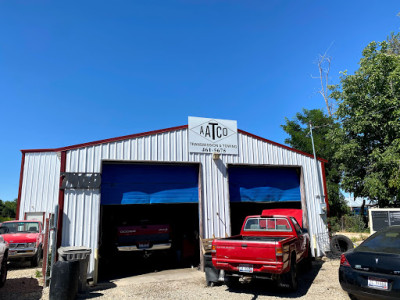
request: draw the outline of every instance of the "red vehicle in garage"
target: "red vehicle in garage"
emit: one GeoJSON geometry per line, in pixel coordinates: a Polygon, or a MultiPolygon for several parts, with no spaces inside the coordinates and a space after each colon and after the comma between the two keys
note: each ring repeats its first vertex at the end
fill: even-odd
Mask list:
{"type": "Polygon", "coordinates": [[[310,267],[311,263],[310,238],[306,230],[301,228],[295,217],[288,215],[286,209],[272,211],[268,210],[264,210],[261,215],[247,216],[242,227],[240,235],[230,237],[221,239],[215,239],[212,244],[212,261],[215,268],[219,270],[224,270],[225,274],[225,283],[229,286],[234,285],[238,282],[240,277],[249,277],[276,280],[282,286],[293,290],[297,290],[297,266],[301,261],[305,261],[310,267]]]}
{"type": "Polygon", "coordinates": [[[158,224],[152,224],[147,221],[142,221],[140,225],[130,226],[122,226],[117,228],[118,231],[117,236],[118,234],[117,247],[118,251],[138,251],[142,252],[145,256],[149,256],[153,251],[158,250],[169,250],[171,247],[170,226],[166,224],[162,225],[158,224]]]}

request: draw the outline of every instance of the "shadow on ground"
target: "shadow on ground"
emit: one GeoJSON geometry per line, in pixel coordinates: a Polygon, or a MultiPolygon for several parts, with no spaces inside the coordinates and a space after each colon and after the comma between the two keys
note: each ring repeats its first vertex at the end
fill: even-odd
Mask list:
{"type": "Polygon", "coordinates": [[[89,287],[87,292],[86,293],[82,293],[77,295],[76,299],[93,299],[104,296],[105,295],[101,292],[104,290],[115,288],[116,286],[114,283],[110,282],[102,282],[97,285],[92,287],[89,287]]]}
{"type": "Polygon", "coordinates": [[[229,291],[235,293],[241,293],[252,294],[253,296],[252,300],[256,299],[260,296],[269,296],[291,298],[298,298],[306,295],[311,286],[318,274],[324,262],[320,260],[315,260],[317,261],[313,261],[313,268],[309,271],[299,270],[298,279],[298,290],[295,292],[290,292],[283,288],[279,288],[274,281],[266,280],[258,279],[260,280],[253,280],[249,282],[244,282],[233,288],[228,288],[229,291]]]}
{"type": "Polygon", "coordinates": [[[153,255],[149,257],[145,258],[136,253],[122,252],[114,255],[112,260],[107,262],[100,260],[99,267],[99,277],[100,281],[108,281],[128,277],[174,269],[183,268],[197,267],[199,261],[184,261],[184,260],[177,262],[174,256],[169,253],[164,253],[157,255],[153,255]]]}
{"type": "Polygon", "coordinates": [[[8,278],[4,286],[0,290],[0,299],[5,300],[11,299],[14,300],[32,300],[41,299],[42,295],[43,288],[39,284],[39,280],[35,278],[21,277],[23,278],[8,278]]]}
{"type": "Polygon", "coordinates": [[[42,266],[42,259],[40,262],[38,267],[32,267],[30,261],[28,260],[13,260],[8,262],[8,270],[12,270],[27,269],[41,268],[42,266]]]}

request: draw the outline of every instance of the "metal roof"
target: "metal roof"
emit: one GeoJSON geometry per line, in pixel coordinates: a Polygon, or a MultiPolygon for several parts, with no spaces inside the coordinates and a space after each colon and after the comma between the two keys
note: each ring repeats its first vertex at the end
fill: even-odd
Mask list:
{"type": "MultiPolygon", "coordinates": [[[[47,149],[29,149],[21,150],[22,153],[45,152],[58,152],[77,149],[85,147],[94,146],[112,142],[124,141],[124,140],[152,135],[168,132],[184,129],[188,128],[188,125],[181,125],[183,126],[178,126],[164,129],[151,131],[142,133],[134,134],[123,136],[106,139],[79,144],[57,148],[47,149]]],[[[313,158],[313,155],[291,147],[278,143],[272,141],[255,135],[250,133],[243,130],[238,129],[238,132],[268,143],[291,151],[313,158]]],[[[318,160],[322,162],[326,163],[329,162],[325,159],[317,157],[318,160]]]]}

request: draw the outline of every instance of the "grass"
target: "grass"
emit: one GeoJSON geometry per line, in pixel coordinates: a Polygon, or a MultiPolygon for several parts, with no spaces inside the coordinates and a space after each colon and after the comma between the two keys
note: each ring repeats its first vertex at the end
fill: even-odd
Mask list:
{"type": "Polygon", "coordinates": [[[354,236],[350,237],[350,240],[354,243],[360,243],[369,237],[369,235],[364,233],[359,233],[359,235],[358,236],[354,236]]]}
{"type": "Polygon", "coordinates": [[[35,276],[37,278],[41,278],[43,276],[41,271],[37,270],[36,269],[35,276]]]}

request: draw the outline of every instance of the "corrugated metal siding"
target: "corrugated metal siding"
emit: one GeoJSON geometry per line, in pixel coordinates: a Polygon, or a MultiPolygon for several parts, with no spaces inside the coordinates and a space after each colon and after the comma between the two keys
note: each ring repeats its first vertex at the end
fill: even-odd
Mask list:
{"type": "Polygon", "coordinates": [[[22,219],[24,216],[25,212],[46,212],[46,217],[50,212],[54,214],[55,206],[58,202],[59,183],[60,173],[60,161],[56,153],[52,152],[44,152],[42,153],[26,153],[23,174],[23,180],[21,192],[21,202],[19,214],[22,219]]]}
{"type": "Polygon", "coordinates": [[[99,190],[65,190],[64,207],[63,223],[62,232],[62,241],[61,246],[84,246],[92,249],[92,251],[89,268],[89,275],[93,277],[94,263],[94,251],[98,248],[97,244],[99,231],[100,197],[100,193],[99,190]]]}
{"type": "MultiPolygon", "coordinates": [[[[311,236],[315,235],[317,239],[318,256],[322,254],[320,250],[326,247],[326,243],[318,243],[318,237],[327,234],[327,228],[319,214],[318,183],[313,159],[300,154],[242,133],[238,133],[239,145],[239,155],[222,155],[220,160],[214,161],[211,154],[189,154],[187,146],[187,129],[177,130],[97,145],[67,151],[66,172],[100,172],[102,160],[138,161],[180,162],[200,163],[202,176],[200,184],[203,224],[204,237],[223,236],[230,233],[229,193],[227,171],[228,164],[241,164],[301,166],[304,174],[305,197],[307,205],[311,236]]],[[[63,245],[89,246],[93,254],[98,246],[100,198],[100,190],[79,190],[75,191],[65,190],[65,198],[63,228],[63,245]]],[[[28,181],[30,189],[25,187],[23,199],[27,199],[35,185],[43,185],[40,174],[37,168],[31,166],[32,162],[28,159],[24,177],[28,181]]],[[[59,177],[59,173],[52,171],[45,171],[57,181],[59,177]]],[[[94,256],[91,255],[90,272],[94,270],[94,256]]],[[[46,165],[45,169],[50,168],[59,170],[59,161],[57,166],[46,165]]],[[[25,211],[26,201],[22,201],[23,205],[21,209],[25,211]]],[[[41,204],[51,206],[55,205],[53,199],[51,204],[41,204]]],[[[55,156],[47,153],[35,155],[46,155],[55,156]]],[[[312,246],[315,246],[312,238],[312,246]]]]}

